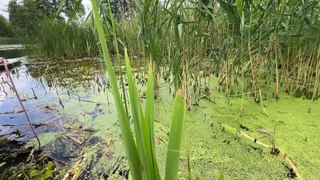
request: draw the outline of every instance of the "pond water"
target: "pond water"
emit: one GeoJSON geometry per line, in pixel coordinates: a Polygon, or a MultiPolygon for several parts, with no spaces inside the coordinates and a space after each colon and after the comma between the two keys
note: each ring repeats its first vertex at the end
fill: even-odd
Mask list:
{"type": "MultiPolygon", "coordinates": [[[[81,162],[81,172],[78,179],[96,179],[103,178],[116,179],[128,177],[128,170],[112,95],[103,63],[97,59],[86,59],[69,62],[56,61],[44,62],[32,61],[22,57],[22,64],[10,70],[12,77],[42,144],[42,150],[49,155],[60,169],[59,177],[61,178],[69,172],[77,172],[77,162],[81,162]]],[[[282,179],[290,177],[290,166],[281,157],[270,155],[270,149],[262,147],[255,143],[242,138],[235,133],[239,129],[269,145],[276,140],[277,147],[281,148],[289,156],[302,172],[303,176],[312,178],[318,176],[315,170],[319,168],[320,158],[316,144],[320,144],[320,139],[317,135],[319,131],[320,106],[318,102],[300,99],[294,99],[287,95],[282,95],[283,99],[278,102],[272,99],[264,100],[266,110],[256,103],[249,97],[244,98],[245,113],[238,112],[242,100],[238,98],[217,98],[214,102],[202,100],[187,115],[184,132],[183,149],[180,166],[179,176],[186,179],[186,155],[190,156],[192,170],[194,175],[199,175],[204,179],[213,179],[222,173],[229,179],[241,179],[245,177],[251,179],[282,179]],[[276,136],[261,134],[258,129],[276,130],[276,136]]],[[[0,71],[0,137],[20,141],[27,142],[27,146],[33,146],[35,141],[21,108],[4,71],[0,71]]],[[[169,84],[161,81],[158,98],[155,109],[155,137],[159,167],[162,175],[164,173],[165,159],[171,115],[170,111],[173,98],[169,91],[169,84]]],[[[215,93],[214,96],[223,97],[223,94],[215,93]]],[[[143,94],[143,90],[139,88],[139,94],[143,94]]],[[[140,76],[138,72],[136,79],[140,76]]]]}
{"type": "MultiPolygon", "coordinates": [[[[11,69],[11,75],[21,98],[33,123],[38,126],[37,131],[39,133],[56,129],[45,124],[60,115],[64,108],[64,103],[71,102],[80,102],[88,98],[92,94],[99,90],[105,90],[107,79],[101,61],[93,60],[89,61],[79,61],[71,63],[40,63],[33,64],[28,61],[27,58],[22,58],[22,65],[11,69]]],[[[1,84],[0,99],[0,113],[1,117],[0,122],[0,136],[11,134],[12,135],[19,140],[28,140],[33,136],[27,123],[26,119],[15,94],[11,88],[10,82],[4,71],[0,71],[1,84]]]]}

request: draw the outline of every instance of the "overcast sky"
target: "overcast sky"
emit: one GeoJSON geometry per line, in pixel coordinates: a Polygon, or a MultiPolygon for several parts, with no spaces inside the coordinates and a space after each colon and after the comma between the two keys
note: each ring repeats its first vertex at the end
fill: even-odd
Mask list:
{"type": "MultiPolygon", "coordinates": [[[[7,19],[9,18],[9,14],[5,11],[7,11],[8,4],[10,0],[0,0],[0,14],[7,18],[7,19]]],[[[92,9],[90,0],[82,0],[82,4],[84,5],[86,12],[86,16],[88,12],[89,13],[91,10],[92,9]]]]}
{"type": "Polygon", "coordinates": [[[7,8],[7,7],[9,0],[0,0],[0,14],[7,18],[8,20],[8,13],[6,12],[7,8]]]}

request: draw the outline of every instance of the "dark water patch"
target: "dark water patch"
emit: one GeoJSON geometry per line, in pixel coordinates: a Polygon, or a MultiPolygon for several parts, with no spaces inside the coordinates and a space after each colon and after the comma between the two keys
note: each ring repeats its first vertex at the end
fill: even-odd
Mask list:
{"type": "Polygon", "coordinates": [[[89,139],[88,142],[92,145],[96,144],[100,142],[104,142],[103,141],[101,138],[97,137],[93,137],[89,139]]]}
{"type": "Polygon", "coordinates": [[[104,110],[101,108],[101,104],[100,103],[96,103],[96,106],[95,106],[93,111],[91,112],[86,113],[91,116],[93,120],[98,116],[101,115],[105,114],[104,110]]]}
{"type": "MultiPolygon", "coordinates": [[[[22,147],[26,144],[23,142],[14,140],[10,140],[5,138],[0,138],[0,145],[1,143],[0,150],[0,157],[1,161],[0,172],[2,172],[7,168],[13,166],[15,166],[22,162],[26,162],[32,150],[32,148],[28,148],[26,149],[22,147]]],[[[37,156],[40,152],[41,151],[37,151],[33,154],[37,156]]]]}
{"type": "Polygon", "coordinates": [[[56,174],[55,170],[55,166],[49,157],[42,153],[42,151],[31,148],[33,147],[28,148],[24,148],[24,142],[20,142],[15,140],[0,139],[1,146],[0,147],[0,157],[1,161],[0,166],[0,179],[15,179],[19,180],[26,179],[48,179],[56,174]]]}
{"type": "Polygon", "coordinates": [[[59,164],[59,162],[63,162],[66,164],[68,164],[71,160],[79,157],[81,153],[83,146],[82,146],[67,138],[63,137],[59,137],[53,142],[47,145],[43,148],[43,151],[49,153],[54,160],[55,161],[56,160],[59,164]]]}

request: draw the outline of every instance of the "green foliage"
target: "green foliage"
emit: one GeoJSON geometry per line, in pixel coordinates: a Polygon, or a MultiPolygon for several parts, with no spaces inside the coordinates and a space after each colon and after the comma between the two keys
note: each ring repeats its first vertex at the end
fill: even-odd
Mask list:
{"type": "Polygon", "coordinates": [[[169,140],[167,153],[166,166],[166,175],[165,179],[168,180],[174,179],[178,179],[178,172],[181,143],[183,129],[183,125],[186,112],[186,107],[184,98],[181,93],[181,92],[178,91],[176,97],[174,101],[173,110],[173,117],[170,130],[169,140]]]}
{"type": "Polygon", "coordinates": [[[113,90],[116,107],[119,118],[119,122],[124,141],[125,148],[128,158],[130,168],[132,172],[132,176],[140,180],[142,177],[140,173],[141,169],[141,162],[139,158],[138,152],[132,135],[128,117],[127,115],[120,96],[120,92],[119,92],[115,74],[113,67],[111,63],[109,52],[106,41],[105,35],[98,11],[98,8],[96,0],[92,1],[94,20],[96,29],[97,29],[103,55],[105,61],[108,74],[110,78],[110,82],[112,90],[113,90]]]}
{"type": "Polygon", "coordinates": [[[149,91],[154,89],[150,87],[153,86],[152,75],[152,65],[149,66],[148,81],[148,97],[153,99],[147,99],[146,110],[145,114],[143,113],[139,97],[137,91],[133,76],[129,59],[126,52],[125,59],[126,69],[128,81],[129,89],[129,95],[131,107],[132,118],[134,122],[134,128],[136,143],[138,151],[139,157],[142,163],[142,171],[135,173],[141,173],[143,179],[160,179],[159,171],[157,167],[157,164],[154,147],[154,136],[150,136],[155,132],[150,131],[154,129],[153,124],[154,119],[146,119],[146,117],[153,118],[153,111],[154,104],[153,100],[154,96],[150,96],[154,93],[149,91]]]}
{"type": "MultiPolygon", "coordinates": [[[[151,58],[157,65],[169,68],[168,74],[173,75],[173,83],[176,89],[181,88],[185,82],[183,78],[190,78],[197,85],[200,71],[206,68],[221,79],[218,84],[223,87],[226,94],[232,93],[235,85],[239,83],[239,76],[250,76],[252,83],[243,91],[257,91],[262,86],[259,82],[266,66],[270,76],[277,76],[279,83],[285,81],[288,93],[291,85],[296,90],[305,88],[296,83],[289,82],[289,76],[293,76],[297,79],[303,79],[304,64],[310,67],[307,71],[309,75],[303,84],[308,85],[307,89],[314,92],[314,98],[319,94],[317,88],[313,88],[311,84],[319,84],[317,78],[313,78],[319,71],[319,64],[317,60],[318,49],[320,41],[320,20],[319,16],[320,6],[319,2],[315,0],[309,1],[254,1],[228,0],[208,1],[204,0],[194,1],[160,1],[129,1],[133,11],[130,20],[120,19],[117,26],[118,37],[124,45],[130,46],[129,53],[133,55],[139,55],[151,58]],[[276,67],[283,67],[280,71],[276,71],[276,67]]],[[[196,88],[196,91],[201,91],[201,88],[196,88]]]]}
{"type": "MultiPolygon", "coordinates": [[[[7,179],[5,178],[14,179],[32,179],[37,180],[48,179],[52,177],[55,173],[55,166],[53,162],[47,162],[49,163],[33,161],[27,163],[23,162],[14,167],[8,168],[3,171],[0,176],[0,179],[7,179]]],[[[41,160],[41,157],[38,159],[41,160]]]]}
{"type": "Polygon", "coordinates": [[[16,1],[14,0],[9,2],[8,10],[9,12],[9,19],[13,30],[15,35],[23,36],[27,34],[32,35],[34,35],[37,31],[37,23],[41,21],[45,16],[45,14],[41,7],[40,1],[26,0],[24,0],[22,5],[21,5],[16,1]]]}
{"type": "MultiPolygon", "coordinates": [[[[92,1],[94,15],[95,25],[98,31],[103,53],[111,83],[118,113],[121,130],[124,139],[124,143],[129,162],[129,166],[131,170],[133,179],[160,179],[159,171],[157,165],[154,147],[154,132],[153,123],[154,119],[149,119],[154,117],[154,110],[153,79],[152,65],[149,66],[147,91],[146,110],[143,112],[135,84],[127,51],[125,49],[125,61],[129,91],[129,96],[131,107],[131,111],[134,124],[135,141],[133,138],[127,115],[124,109],[117,84],[115,75],[111,63],[109,53],[106,42],[105,35],[98,11],[98,7],[96,1],[92,1]]],[[[177,93],[174,107],[172,135],[170,137],[169,143],[175,140],[179,143],[178,144],[170,145],[174,149],[168,149],[168,153],[172,151],[170,150],[180,151],[180,144],[183,124],[185,112],[186,111],[185,102],[181,94],[177,93]],[[181,126],[178,126],[179,122],[181,126]]],[[[170,165],[178,167],[180,153],[169,153],[173,161],[168,160],[167,163],[176,163],[170,165]]],[[[177,176],[177,171],[175,168],[172,172],[168,170],[167,176],[172,177],[177,176]]],[[[113,17],[109,19],[113,22],[113,17]]]]}
{"type": "Polygon", "coordinates": [[[110,3],[111,10],[114,17],[119,18],[124,17],[128,17],[130,13],[130,9],[129,4],[127,0],[102,0],[102,3],[110,3]]]}
{"type": "Polygon", "coordinates": [[[43,4],[43,6],[46,8],[44,9],[50,9],[45,12],[49,12],[49,16],[60,16],[62,12],[63,13],[68,17],[75,16],[79,17],[83,15],[84,15],[85,11],[84,12],[84,7],[81,3],[82,0],[57,0],[53,1],[53,3],[47,0],[42,0],[43,4]]]}
{"type": "Polygon", "coordinates": [[[1,36],[4,37],[8,37],[12,36],[12,32],[10,24],[6,18],[1,15],[0,16],[0,38],[1,36]]]}
{"type": "Polygon", "coordinates": [[[38,28],[39,30],[36,37],[28,39],[28,43],[37,44],[37,48],[29,47],[29,55],[39,55],[42,57],[49,58],[53,59],[62,58],[70,59],[80,57],[91,57],[95,56],[99,53],[95,33],[92,28],[90,24],[84,24],[80,26],[77,24],[70,24],[66,29],[66,23],[59,21],[46,20],[39,23],[38,28]]]}
{"type": "MultiPolygon", "coordinates": [[[[62,1],[58,0],[52,2],[48,0],[24,0],[21,2],[15,0],[10,1],[8,6],[9,16],[9,20],[12,26],[13,31],[14,35],[23,37],[27,36],[31,36],[33,37],[37,35],[38,31],[38,25],[44,20],[50,19],[54,19],[60,3],[61,3],[61,10],[58,12],[63,12],[66,16],[70,16],[71,11],[74,7],[78,1],[74,0],[66,0],[62,1]]],[[[84,14],[84,7],[80,4],[75,13],[79,17],[84,14]]],[[[57,17],[60,21],[64,21],[61,13],[59,13],[57,17]]]]}

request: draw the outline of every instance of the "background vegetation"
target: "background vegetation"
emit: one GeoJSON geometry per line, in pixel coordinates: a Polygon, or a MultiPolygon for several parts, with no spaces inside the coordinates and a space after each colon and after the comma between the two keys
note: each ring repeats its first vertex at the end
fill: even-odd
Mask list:
{"type": "MultiPolygon", "coordinates": [[[[128,47],[129,56],[150,59],[155,62],[155,85],[158,80],[158,75],[162,75],[167,79],[172,75],[171,81],[176,88],[181,88],[184,80],[188,84],[185,88],[191,99],[191,94],[210,93],[207,82],[201,84],[200,77],[214,75],[218,79],[216,89],[222,90],[228,95],[238,94],[248,92],[254,96],[257,102],[260,97],[257,92],[265,85],[275,81],[273,97],[279,100],[279,92],[282,90],[298,97],[304,96],[314,100],[318,98],[319,84],[320,29],[319,2],[315,0],[305,1],[272,1],[262,0],[258,1],[226,0],[211,1],[205,0],[194,1],[182,0],[176,0],[154,1],[148,0],[126,1],[110,1],[102,0],[99,5],[99,9],[105,31],[110,31],[107,36],[108,46],[111,54],[116,54],[115,40],[119,46],[120,52],[124,47],[128,47]],[[112,24],[108,6],[116,20],[112,24]],[[164,67],[165,71],[160,74],[159,67],[164,67]]],[[[2,17],[0,21],[3,25],[1,31],[6,36],[12,36],[22,37],[27,43],[38,45],[31,52],[50,59],[54,58],[72,59],[87,56],[97,56],[99,51],[97,36],[94,30],[91,16],[84,18],[84,8],[78,0],[49,1],[45,0],[40,1],[24,0],[19,4],[16,0],[12,0],[9,5],[9,23],[2,17]]]]}

